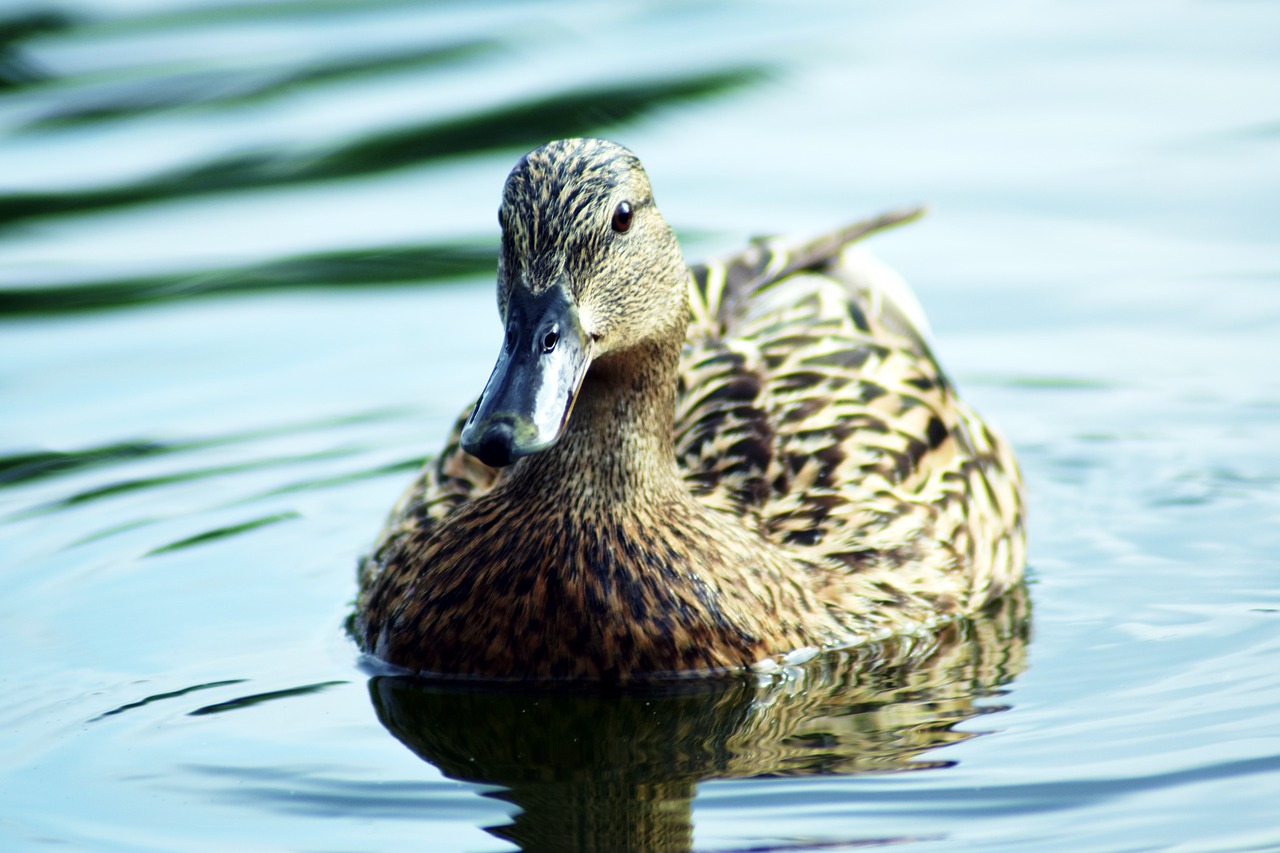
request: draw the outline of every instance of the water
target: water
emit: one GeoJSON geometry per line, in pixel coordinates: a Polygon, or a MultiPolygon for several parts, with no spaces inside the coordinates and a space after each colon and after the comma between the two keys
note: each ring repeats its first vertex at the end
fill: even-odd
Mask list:
{"type": "Polygon", "coordinates": [[[1274,93],[1280,90],[1280,10],[1268,3],[810,3],[585,4],[69,0],[0,9],[0,380],[0,848],[122,850],[472,850],[642,847],[711,850],[831,850],[890,844],[920,850],[1280,850],[1280,378],[1280,143],[1274,93]],[[936,648],[889,648],[879,668],[846,656],[820,661],[771,688],[731,679],[621,697],[461,691],[368,675],[341,628],[354,593],[354,564],[414,469],[485,380],[498,339],[490,282],[499,186],[515,157],[550,137],[605,133],[639,152],[691,259],[736,245],[753,232],[812,232],[891,206],[928,201],[932,216],[873,243],[915,285],[934,325],[942,360],[964,391],[1017,445],[1031,493],[1031,598],[935,639],[936,648]]]}

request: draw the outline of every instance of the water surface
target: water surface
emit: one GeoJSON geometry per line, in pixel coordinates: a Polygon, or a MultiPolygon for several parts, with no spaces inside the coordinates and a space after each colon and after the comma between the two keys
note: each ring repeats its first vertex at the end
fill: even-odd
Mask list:
{"type": "Polygon", "coordinates": [[[0,565],[0,801],[0,848],[122,850],[474,850],[639,847],[711,850],[829,850],[884,845],[924,850],[1266,850],[1280,847],[1280,379],[1280,52],[1280,11],[1266,3],[824,3],[474,3],[70,0],[7,5],[0,13],[0,565]],[[691,260],[737,245],[753,233],[818,231],[885,208],[926,201],[932,215],[872,244],[915,285],[934,326],[940,358],[964,393],[1014,440],[1031,492],[1030,596],[927,641],[823,659],[780,681],[714,680],[642,695],[458,690],[368,673],[343,631],[356,564],[395,498],[486,378],[499,339],[491,288],[498,191],[515,157],[551,137],[606,134],[639,152],[691,260]]]}

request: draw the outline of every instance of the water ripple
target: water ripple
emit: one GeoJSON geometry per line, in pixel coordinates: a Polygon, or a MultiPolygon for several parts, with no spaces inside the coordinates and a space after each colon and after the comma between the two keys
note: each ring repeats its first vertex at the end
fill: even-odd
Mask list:
{"type": "Polygon", "coordinates": [[[195,685],[176,690],[155,694],[133,702],[127,703],[105,712],[93,718],[88,722],[94,722],[157,702],[180,697],[196,692],[220,687],[244,683],[248,679],[228,679],[195,685]]]}
{"type": "MultiPolygon", "coordinates": [[[[29,451],[0,455],[0,487],[23,484],[75,472],[159,455],[188,453],[196,450],[256,442],[264,439],[299,436],[311,432],[399,418],[408,410],[402,408],[372,410],[345,415],[290,423],[199,439],[179,441],[167,441],[152,439],[138,439],[95,446],[73,451],[29,451]]],[[[66,504],[81,502],[73,496],[65,499],[66,504]]],[[[86,493],[89,500],[93,493],[86,493]]]]}
{"type": "Polygon", "coordinates": [[[220,527],[151,549],[143,556],[151,556],[169,553],[208,543],[225,539],[273,524],[302,517],[300,513],[289,511],[249,520],[236,524],[220,527]]]}
{"type": "Polygon", "coordinates": [[[458,240],[432,245],[373,247],[311,254],[236,267],[82,282],[66,282],[31,286],[23,284],[0,285],[0,315],[54,314],[93,309],[114,308],[218,294],[259,293],[304,288],[359,287],[451,280],[491,272],[496,265],[497,243],[488,239],[471,242],[458,240]]]}
{"type": "Polygon", "coordinates": [[[204,163],[116,186],[80,187],[67,191],[23,191],[0,196],[0,228],[50,214],[81,213],[176,198],[189,199],[213,193],[299,184],[380,173],[463,154],[533,147],[550,138],[584,135],[637,119],[662,106],[710,98],[768,79],[765,69],[757,65],[733,69],[577,89],[454,117],[376,131],[347,144],[301,156],[293,147],[224,154],[204,163]]]}
{"type": "Polygon", "coordinates": [[[276,700],[317,693],[334,686],[349,683],[344,680],[330,680],[296,687],[253,694],[201,707],[189,712],[188,716],[203,716],[251,707],[276,700]]]}

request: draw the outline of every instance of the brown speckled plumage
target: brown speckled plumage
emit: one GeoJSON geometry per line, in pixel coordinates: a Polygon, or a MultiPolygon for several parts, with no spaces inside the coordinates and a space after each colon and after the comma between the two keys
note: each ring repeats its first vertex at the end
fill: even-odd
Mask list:
{"type": "Polygon", "coordinates": [[[842,259],[846,244],[910,216],[889,216],[797,246],[762,241],[719,264],[686,268],[673,235],[653,206],[647,178],[633,154],[609,142],[567,139],[534,151],[517,165],[504,189],[498,299],[505,318],[515,290],[537,293],[559,280],[571,294],[590,340],[590,363],[562,435],[550,446],[498,471],[461,450],[459,438],[466,412],[445,448],[403,497],[361,570],[355,628],[361,647],[389,662],[418,671],[499,678],[623,679],[645,674],[747,667],[800,649],[830,647],[931,628],[949,617],[978,610],[1020,579],[1024,557],[1021,487],[1011,450],[956,395],[905,311],[842,259]],[[635,222],[622,234],[609,224],[621,200],[632,204],[635,222]]]}

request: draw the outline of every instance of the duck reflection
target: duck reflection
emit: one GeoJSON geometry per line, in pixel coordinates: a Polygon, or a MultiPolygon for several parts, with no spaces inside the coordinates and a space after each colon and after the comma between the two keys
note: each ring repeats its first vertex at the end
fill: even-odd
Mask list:
{"type": "Polygon", "coordinates": [[[610,689],[499,687],[398,676],[374,676],[369,686],[380,721],[412,751],[454,779],[503,787],[495,795],[523,809],[509,824],[488,831],[529,851],[608,850],[690,850],[692,843],[691,805],[696,783],[707,779],[902,771],[948,766],[951,762],[925,753],[978,734],[954,729],[958,722],[1005,708],[979,699],[990,698],[1024,669],[1029,626],[1028,597],[1021,586],[980,616],[950,624],[938,633],[825,655],[781,675],[700,679],[610,689]]]}

